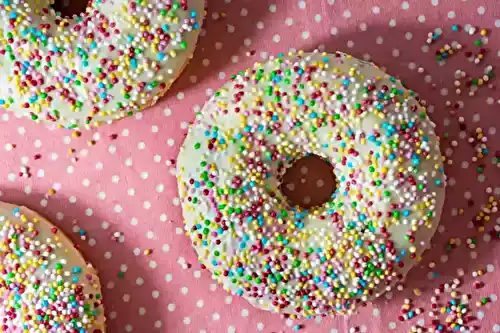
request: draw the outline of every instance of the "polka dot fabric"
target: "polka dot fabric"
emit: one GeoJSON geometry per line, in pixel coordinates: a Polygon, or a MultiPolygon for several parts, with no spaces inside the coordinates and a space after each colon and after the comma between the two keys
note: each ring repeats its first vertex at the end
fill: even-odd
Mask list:
{"type": "Polygon", "coordinates": [[[48,129],[4,112],[0,114],[3,142],[0,148],[0,200],[28,206],[49,218],[70,236],[99,271],[104,293],[109,332],[327,332],[402,332],[424,330],[435,325],[445,330],[458,325],[481,332],[500,332],[497,300],[499,287],[500,268],[496,253],[499,249],[500,215],[496,209],[500,194],[500,141],[498,136],[500,99],[494,72],[488,65],[500,62],[500,7],[496,1],[417,0],[399,1],[372,0],[354,3],[342,0],[259,0],[259,7],[252,0],[211,0],[208,5],[208,15],[194,59],[164,99],[148,111],[90,132],[75,132],[48,129]],[[189,124],[208,97],[235,73],[273,55],[292,49],[343,51],[374,62],[401,78],[409,87],[420,93],[441,138],[449,182],[441,226],[433,240],[433,249],[425,254],[420,265],[413,270],[406,282],[373,303],[360,308],[359,313],[348,318],[293,319],[255,309],[243,300],[225,293],[200,266],[184,232],[175,176],[175,160],[189,124]],[[460,322],[456,311],[464,312],[460,322]],[[451,49],[456,53],[442,56],[451,49]],[[478,64],[473,63],[482,54],[478,64]]]}

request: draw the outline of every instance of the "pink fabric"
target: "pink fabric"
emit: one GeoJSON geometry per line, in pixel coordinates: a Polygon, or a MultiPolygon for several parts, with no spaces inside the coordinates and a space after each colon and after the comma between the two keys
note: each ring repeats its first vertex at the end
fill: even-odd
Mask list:
{"type": "MultiPolygon", "coordinates": [[[[486,295],[495,300],[500,288],[500,269],[495,251],[500,250],[499,243],[467,227],[487,198],[487,188],[500,195],[499,169],[491,162],[500,148],[498,129],[500,92],[483,86],[474,98],[467,97],[467,87],[461,97],[454,94],[453,73],[459,68],[476,75],[481,74],[486,63],[500,63],[500,5],[497,0],[413,0],[406,2],[395,0],[346,1],[342,0],[210,0],[205,29],[193,61],[165,98],[147,112],[75,137],[65,130],[52,130],[6,113],[1,114],[0,128],[4,143],[0,149],[1,200],[26,205],[48,217],[67,232],[99,270],[104,292],[109,332],[211,332],[293,332],[301,324],[300,332],[349,332],[350,327],[367,332],[405,332],[423,318],[429,326],[431,319],[425,313],[401,324],[397,318],[405,297],[413,297],[415,305],[428,311],[434,288],[456,276],[459,268],[465,269],[463,290],[473,290],[473,302],[486,295]],[[368,57],[402,79],[428,102],[440,136],[450,136],[442,144],[443,153],[452,148],[452,141],[457,139],[458,145],[451,154],[452,164],[447,167],[450,184],[440,232],[435,238],[433,250],[426,253],[421,266],[411,273],[405,291],[391,294],[360,310],[359,314],[352,317],[289,321],[277,315],[257,310],[238,297],[231,297],[213,283],[209,273],[201,270],[188,240],[184,235],[173,164],[186,131],[186,126],[211,92],[221,86],[234,73],[267,56],[293,48],[311,50],[319,46],[329,51],[341,50],[359,57],[368,57]],[[441,67],[433,60],[437,46],[456,40],[477,52],[473,44],[480,34],[469,36],[463,32],[451,33],[451,24],[469,24],[490,29],[487,57],[479,66],[468,63],[462,53],[441,67]],[[489,156],[480,161],[486,165],[483,177],[476,170],[478,164],[470,160],[475,154],[472,146],[459,136],[458,116],[464,117],[468,133],[480,126],[488,138],[489,156]],[[439,26],[444,30],[443,36],[425,52],[427,34],[439,26]],[[486,285],[481,289],[473,289],[472,270],[494,270],[480,278],[486,285]],[[446,100],[453,102],[461,101],[466,105],[453,116],[445,105],[446,100]],[[447,252],[445,246],[450,238],[461,238],[459,249],[447,252]],[[477,237],[477,248],[469,249],[466,244],[466,237],[477,237]],[[23,164],[29,167],[30,178],[18,177],[23,164]],[[411,291],[415,288],[422,288],[422,295],[416,298],[411,291]],[[45,200],[45,195],[51,187],[58,192],[45,200]],[[78,231],[85,230],[86,239],[81,240],[78,231]],[[437,279],[429,279],[433,272],[440,274],[437,279]],[[92,139],[97,142],[92,147],[86,143],[92,139]],[[114,233],[124,242],[112,240],[114,233]],[[154,251],[149,255],[143,255],[148,248],[154,251]],[[464,210],[462,215],[456,217],[459,208],[464,210]],[[108,136],[118,134],[115,140],[108,136]]],[[[498,305],[493,302],[479,309],[472,308],[481,332],[499,332],[500,324],[498,305]]],[[[499,219],[494,213],[486,229],[491,229],[499,219]]]]}

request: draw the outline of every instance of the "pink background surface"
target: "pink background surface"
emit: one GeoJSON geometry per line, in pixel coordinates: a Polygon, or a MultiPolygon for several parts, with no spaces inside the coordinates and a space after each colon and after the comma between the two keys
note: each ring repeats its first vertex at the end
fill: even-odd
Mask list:
{"type": "MultiPolygon", "coordinates": [[[[459,68],[471,73],[481,74],[486,64],[500,63],[500,3],[496,0],[345,1],[341,0],[210,0],[203,34],[193,61],[166,97],[147,112],[75,137],[65,130],[52,130],[4,112],[0,112],[0,130],[4,139],[0,149],[0,200],[27,205],[53,220],[81,247],[84,254],[100,271],[108,320],[108,332],[211,332],[292,332],[297,324],[303,325],[299,332],[348,332],[352,327],[364,332],[406,332],[414,324],[429,325],[431,320],[426,313],[401,324],[397,319],[404,297],[412,297],[416,306],[428,310],[433,289],[465,270],[463,291],[473,290],[473,301],[488,295],[494,301],[500,293],[499,243],[467,226],[487,198],[486,190],[500,196],[500,170],[492,163],[495,152],[500,150],[499,132],[500,92],[483,87],[475,97],[454,95],[453,72],[459,68]],[[169,162],[175,160],[187,126],[209,95],[234,73],[269,55],[293,48],[310,50],[319,47],[329,51],[341,50],[365,59],[370,58],[392,74],[399,76],[428,102],[440,135],[449,134],[450,140],[443,140],[442,149],[454,163],[446,168],[450,183],[441,226],[434,240],[433,250],[426,253],[422,265],[413,271],[403,292],[390,293],[350,318],[322,318],[293,321],[252,308],[244,300],[228,295],[210,279],[210,274],[201,270],[188,240],[184,235],[174,168],[169,162]],[[474,50],[473,42],[479,35],[469,36],[463,32],[451,33],[451,24],[469,24],[490,29],[487,58],[478,66],[468,63],[462,53],[441,67],[434,59],[434,50],[445,41],[457,40],[474,50]],[[477,173],[473,147],[467,143],[468,131],[480,127],[487,136],[490,155],[481,161],[486,167],[482,177],[477,173]],[[444,30],[443,38],[428,48],[424,47],[427,33],[439,27],[444,30]],[[486,286],[474,291],[471,272],[478,269],[491,271],[480,279],[486,286]],[[446,100],[453,102],[462,101],[464,106],[454,116],[445,105],[446,100]],[[461,246],[448,253],[444,246],[451,238],[461,238],[461,246]],[[465,243],[466,237],[477,237],[478,247],[470,250],[465,243]],[[18,174],[23,165],[30,168],[31,178],[21,178],[18,174]],[[461,135],[457,116],[464,116],[467,129],[461,135]],[[111,237],[116,232],[121,233],[123,242],[116,242],[111,237]],[[415,288],[422,288],[422,295],[416,298],[411,291],[415,288]],[[58,193],[46,199],[46,192],[54,187],[58,193]],[[86,143],[93,139],[97,142],[93,147],[86,143]],[[153,253],[147,256],[142,253],[151,248],[153,253]],[[457,140],[458,146],[452,149],[452,140],[457,140]],[[455,216],[460,208],[464,209],[463,215],[455,216]],[[80,237],[79,230],[85,230],[85,237],[80,237]],[[116,141],[108,137],[117,133],[116,141]]],[[[471,311],[481,332],[500,332],[499,305],[492,302],[486,306],[471,311]]],[[[497,215],[493,215],[487,229],[500,222],[497,215]]]]}

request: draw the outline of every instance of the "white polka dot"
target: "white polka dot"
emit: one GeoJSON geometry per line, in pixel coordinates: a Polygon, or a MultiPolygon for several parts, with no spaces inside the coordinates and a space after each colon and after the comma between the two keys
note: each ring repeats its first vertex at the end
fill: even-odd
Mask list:
{"type": "Polygon", "coordinates": [[[375,317],[379,317],[380,315],[380,310],[378,308],[374,308],[372,311],[372,315],[375,317]]]}
{"type": "Polygon", "coordinates": [[[271,4],[270,6],[269,4],[269,12],[275,13],[277,8],[276,9],[276,5],[275,4],[271,4]]]}
{"type": "Polygon", "coordinates": [[[146,238],[151,239],[152,239],[156,236],[155,235],[153,231],[148,231],[146,234],[146,238]]]}
{"type": "Polygon", "coordinates": [[[389,26],[391,27],[395,27],[397,24],[396,20],[395,19],[391,19],[389,22],[389,26]]]}
{"type": "Polygon", "coordinates": [[[123,211],[123,207],[120,205],[118,204],[114,206],[114,211],[118,213],[119,213],[123,211]]]}
{"type": "Polygon", "coordinates": [[[129,296],[131,295],[125,294],[124,294],[122,298],[124,302],[129,302],[131,297],[129,296]]]}
{"type": "Polygon", "coordinates": [[[347,19],[351,18],[352,16],[352,14],[350,10],[348,9],[343,12],[343,17],[347,19]]]}
{"type": "Polygon", "coordinates": [[[332,27],[330,30],[330,34],[333,35],[337,35],[338,33],[338,28],[336,27],[332,27]]]}
{"type": "Polygon", "coordinates": [[[133,326],[129,324],[128,323],[125,327],[125,331],[130,332],[132,332],[133,328],[133,326]]]}
{"type": "Polygon", "coordinates": [[[256,327],[257,329],[257,331],[263,331],[265,327],[265,325],[263,323],[259,322],[256,327]]]}
{"type": "Polygon", "coordinates": [[[418,16],[418,20],[420,23],[424,23],[426,20],[425,16],[424,15],[420,15],[418,16]]]}
{"type": "Polygon", "coordinates": [[[188,288],[186,287],[182,287],[181,289],[181,293],[184,295],[186,295],[188,292],[188,288]]]}
{"type": "Polygon", "coordinates": [[[241,312],[241,316],[244,317],[248,317],[249,313],[249,312],[247,309],[243,309],[241,312]]]}
{"type": "Polygon", "coordinates": [[[136,279],[136,284],[140,286],[143,285],[144,281],[144,279],[140,277],[136,279]]]}
{"type": "Polygon", "coordinates": [[[160,292],[158,290],[154,290],[152,293],[152,297],[155,299],[156,299],[160,296],[160,292]]]}
{"type": "Polygon", "coordinates": [[[285,20],[285,24],[288,26],[289,26],[293,25],[294,21],[293,18],[288,18],[285,20]]]}
{"type": "Polygon", "coordinates": [[[280,42],[281,38],[279,34],[275,34],[273,37],[273,41],[276,43],[280,42]]]}
{"type": "Polygon", "coordinates": [[[394,322],[390,322],[388,326],[390,330],[391,329],[392,330],[396,328],[396,323],[394,322]]]}
{"type": "Polygon", "coordinates": [[[236,28],[235,27],[234,25],[228,24],[226,28],[227,28],[227,32],[230,33],[234,33],[236,28]]]}
{"type": "Polygon", "coordinates": [[[214,321],[218,321],[220,319],[220,315],[219,314],[215,312],[215,313],[212,314],[212,320],[214,321]]]}
{"type": "Polygon", "coordinates": [[[379,45],[383,44],[384,40],[382,36],[378,36],[376,39],[376,43],[379,45]]]}
{"type": "Polygon", "coordinates": [[[227,330],[228,333],[235,333],[236,331],[236,330],[233,326],[229,326],[227,330]]]}
{"type": "Polygon", "coordinates": [[[161,328],[162,326],[162,321],[158,320],[156,322],[155,320],[154,327],[157,328],[161,328]]]}
{"type": "Polygon", "coordinates": [[[431,4],[434,6],[438,6],[439,4],[439,0],[431,0],[431,4]]]}
{"type": "Polygon", "coordinates": [[[306,8],[306,2],[301,0],[301,1],[298,2],[298,4],[299,8],[303,9],[306,8]]]}
{"type": "Polygon", "coordinates": [[[330,333],[338,333],[338,330],[334,328],[333,327],[330,331],[330,333]]]}
{"type": "Polygon", "coordinates": [[[350,40],[348,41],[347,42],[347,47],[350,48],[354,47],[354,41],[350,40]]]}
{"type": "Polygon", "coordinates": [[[368,23],[363,22],[359,24],[359,29],[362,31],[366,31],[368,27],[367,24],[368,23]]]}
{"type": "Polygon", "coordinates": [[[85,211],[85,214],[88,216],[92,216],[93,214],[93,210],[91,208],[87,208],[85,211]]]}
{"type": "Polygon", "coordinates": [[[500,19],[496,19],[498,20],[495,20],[495,27],[500,28],[500,19]]]}
{"type": "Polygon", "coordinates": [[[227,296],[225,299],[225,303],[227,304],[231,304],[233,299],[232,296],[227,296]]]}
{"type": "Polygon", "coordinates": [[[448,18],[452,19],[456,17],[456,15],[454,11],[449,11],[447,17],[448,15],[448,18]]]}
{"type": "Polygon", "coordinates": [[[497,333],[500,332],[500,326],[499,324],[495,324],[492,329],[493,331],[493,332],[497,333]]]}
{"type": "Polygon", "coordinates": [[[158,184],[156,187],[156,191],[160,193],[164,191],[164,185],[162,184],[158,184]]]}
{"type": "Polygon", "coordinates": [[[392,54],[394,57],[398,57],[400,55],[400,51],[397,49],[393,49],[392,54]]]}
{"type": "Polygon", "coordinates": [[[203,308],[204,304],[204,301],[200,299],[200,301],[199,299],[196,303],[196,306],[199,308],[203,308]]]}
{"type": "Polygon", "coordinates": [[[375,6],[372,8],[372,12],[377,15],[378,14],[380,13],[380,8],[379,6],[375,6]]]}
{"type": "Polygon", "coordinates": [[[477,8],[477,11],[479,15],[484,15],[486,11],[486,8],[483,6],[481,6],[477,8]]]}
{"type": "Polygon", "coordinates": [[[202,63],[204,67],[208,67],[210,64],[210,60],[205,58],[205,59],[202,60],[202,63]]]}
{"type": "Polygon", "coordinates": [[[146,311],[146,309],[142,307],[140,307],[138,311],[139,315],[141,315],[141,316],[145,315],[146,311]]]}
{"type": "Polygon", "coordinates": [[[320,14],[316,14],[314,18],[315,22],[317,22],[317,23],[321,22],[322,18],[320,14]]]}
{"type": "Polygon", "coordinates": [[[173,277],[172,274],[167,274],[165,275],[165,279],[167,282],[171,282],[173,277]]]}
{"type": "Polygon", "coordinates": [[[264,26],[264,22],[260,21],[258,23],[257,21],[256,27],[261,30],[264,29],[265,25],[264,26]]]}
{"type": "Polygon", "coordinates": [[[403,1],[402,5],[401,3],[401,8],[404,10],[408,10],[409,8],[410,7],[408,2],[407,1],[403,1]]]}
{"type": "Polygon", "coordinates": [[[169,303],[167,307],[168,309],[168,311],[172,312],[176,309],[176,305],[173,303],[169,303]]]}
{"type": "Polygon", "coordinates": [[[310,37],[310,33],[308,31],[304,31],[302,34],[302,38],[304,39],[308,39],[310,37]]]}
{"type": "Polygon", "coordinates": [[[411,32],[407,32],[405,35],[405,37],[407,40],[411,40],[413,38],[413,34],[411,32]]]}

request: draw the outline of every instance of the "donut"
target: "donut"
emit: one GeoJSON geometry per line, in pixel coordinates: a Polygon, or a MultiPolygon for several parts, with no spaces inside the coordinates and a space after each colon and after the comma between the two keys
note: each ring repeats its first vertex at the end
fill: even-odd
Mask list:
{"type": "Polygon", "coordinates": [[[125,0],[107,1],[90,0],[85,13],[71,17],[63,17],[50,6],[55,0],[28,1],[24,0],[5,0],[0,5],[0,74],[3,80],[0,90],[0,107],[10,110],[18,116],[29,117],[35,121],[70,128],[90,128],[132,115],[155,103],[167,90],[179,75],[193,54],[204,15],[204,0],[160,0],[138,1],[125,0]]]}
{"type": "Polygon", "coordinates": [[[445,194],[445,175],[435,127],[414,92],[405,88],[399,80],[386,74],[375,65],[339,52],[332,54],[300,51],[278,56],[237,74],[207,102],[190,127],[179,154],[177,163],[178,183],[186,231],[202,265],[227,292],[241,296],[258,308],[299,317],[309,317],[328,314],[351,314],[362,304],[375,299],[403,279],[427,248],[439,222],[445,194]],[[291,204],[280,189],[283,172],[307,156],[316,156],[331,165],[336,184],[334,190],[324,203],[306,208],[291,204]]]}
{"type": "Polygon", "coordinates": [[[75,333],[105,333],[105,321],[100,283],[95,269],[85,261],[74,245],[60,230],[45,219],[27,208],[0,202],[0,251],[2,272],[0,278],[0,290],[2,301],[0,308],[0,332],[75,333]]]}

